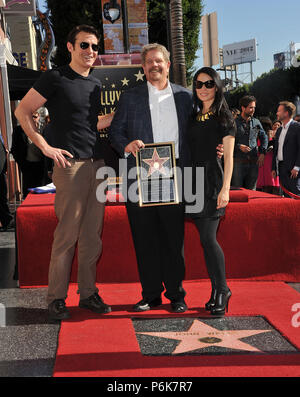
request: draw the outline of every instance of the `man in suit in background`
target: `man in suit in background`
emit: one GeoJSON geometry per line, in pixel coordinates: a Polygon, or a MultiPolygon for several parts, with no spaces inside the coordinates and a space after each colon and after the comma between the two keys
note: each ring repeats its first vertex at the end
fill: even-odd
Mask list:
{"type": "MultiPolygon", "coordinates": [[[[144,47],[141,54],[143,67],[147,83],[124,92],[121,97],[109,133],[111,144],[123,158],[127,158],[127,170],[136,166],[136,152],[147,143],[174,141],[177,166],[184,167],[188,161],[187,145],[185,141],[185,132],[186,124],[192,108],[191,92],[183,87],[170,83],[168,77],[170,65],[169,54],[165,47],[158,44],[149,44],[144,47]]],[[[137,260],[143,299],[134,306],[133,311],[145,311],[162,304],[161,293],[166,289],[165,295],[171,302],[172,311],[177,313],[186,311],[187,307],[184,300],[185,292],[182,285],[185,273],[185,266],[183,254],[184,226],[184,203],[147,207],[139,207],[138,203],[132,202],[128,197],[126,204],[137,260]]],[[[128,179],[128,191],[130,181],[128,179]]]]}
{"type": "Polygon", "coordinates": [[[276,131],[272,169],[272,176],[276,177],[278,171],[281,185],[292,193],[300,196],[300,172],[299,174],[300,166],[300,124],[292,119],[297,109],[293,103],[287,101],[279,102],[277,113],[277,118],[282,122],[282,126],[276,131]]]}

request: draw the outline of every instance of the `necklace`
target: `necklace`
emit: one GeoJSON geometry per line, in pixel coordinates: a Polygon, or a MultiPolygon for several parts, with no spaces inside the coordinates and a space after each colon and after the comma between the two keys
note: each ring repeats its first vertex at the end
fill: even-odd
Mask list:
{"type": "Polygon", "coordinates": [[[196,117],[196,120],[199,121],[203,122],[209,119],[212,114],[213,116],[213,112],[211,111],[206,112],[205,114],[203,114],[199,112],[196,117]]]}

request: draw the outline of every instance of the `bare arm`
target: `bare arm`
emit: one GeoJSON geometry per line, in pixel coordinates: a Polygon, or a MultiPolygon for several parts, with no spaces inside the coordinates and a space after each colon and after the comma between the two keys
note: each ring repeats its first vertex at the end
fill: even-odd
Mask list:
{"type": "Polygon", "coordinates": [[[224,150],[224,172],[223,185],[221,190],[218,196],[217,203],[217,209],[224,207],[228,204],[229,200],[229,196],[230,186],[233,168],[233,155],[235,140],[234,136],[228,135],[223,138],[224,150]]]}
{"type": "Polygon", "coordinates": [[[42,151],[44,155],[54,160],[58,167],[62,167],[64,168],[71,165],[65,157],[66,156],[71,158],[73,157],[68,151],[50,146],[46,141],[39,133],[36,127],[32,117],[32,113],[45,104],[46,100],[43,96],[38,93],[35,89],[31,88],[22,100],[18,106],[15,111],[15,115],[19,122],[22,128],[31,141],[42,151]]]}

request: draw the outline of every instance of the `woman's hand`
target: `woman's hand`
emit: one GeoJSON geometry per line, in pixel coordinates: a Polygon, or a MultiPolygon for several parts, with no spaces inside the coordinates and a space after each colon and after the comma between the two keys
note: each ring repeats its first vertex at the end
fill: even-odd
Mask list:
{"type": "Polygon", "coordinates": [[[222,188],[218,196],[217,201],[217,209],[223,208],[226,207],[229,201],[229,189],[225,188],[222,188]]]}

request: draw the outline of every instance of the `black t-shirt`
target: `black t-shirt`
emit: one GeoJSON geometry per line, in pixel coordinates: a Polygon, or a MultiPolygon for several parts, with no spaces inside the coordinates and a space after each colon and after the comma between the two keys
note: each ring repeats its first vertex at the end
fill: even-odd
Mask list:
{"type": "Polygon", "coordinates": [[[51,145],[55,147],[67,150],[76,158],[101,158],[102,154],[99,148],[99,141],[97,141],[97,123],[101,105],[100,96],[101,85],[100,81],[91,75],[87,77],[82,76],[73,71],[69,64],[61,67],[44,72],[37,82],[32,87],[48,100],[45,105],[49,111],[50,123],[47,129],[47,134],[51,145]]]}

